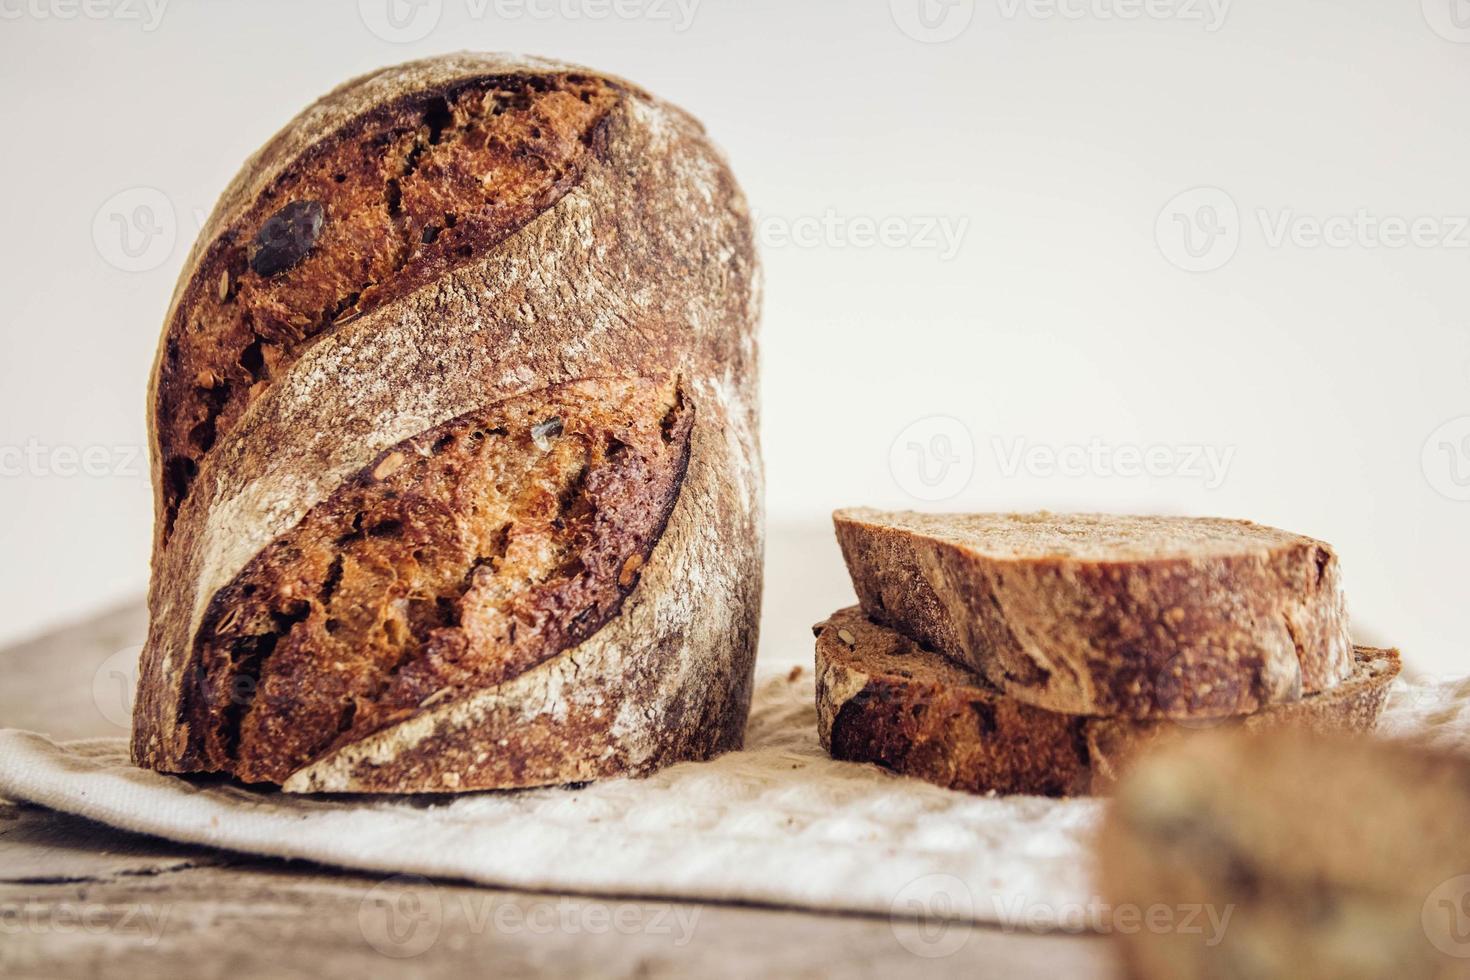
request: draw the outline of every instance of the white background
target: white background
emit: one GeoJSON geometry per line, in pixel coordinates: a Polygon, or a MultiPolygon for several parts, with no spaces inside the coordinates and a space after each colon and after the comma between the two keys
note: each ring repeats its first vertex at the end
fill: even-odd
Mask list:
{"type": "Polygon", "coordinates": [[[1172,0],[845,0],[427,0],[402,6],[409,42],[392,42],[385,0],[204,2],[128,0],[0,0],[3,233],[0,237],[0,514],[0,640],[17,637],[145,588],[151,507],[143,447],[144,393],[158,330],[179,267],[202,217],[242,160],[308,101],[349,76],[395,61],[461,47],[541,53],[622,74],[697,113],[726,149],[759,217],[767,278],[763,381],[772,547],[769,596],[794,620],[822,618],[843,593],[835,548],[820,586],[797,589],[785,557],[828,539],[820,524],[833,506],[864,503],[949,509],[1060,508],[1238,515],[1314,534],[1339,546],[1360,636],[1402,645],[1409,660],[1431,671],[1463,671],[1470,506],[1470,406],[1470,112],[1470,3],[1448,0],[1172,0]],[[1155,446],[1152,476],[1129,471],[1129,453],[1155,446]],[[68,452],[90,451],[92,475],[70,472],[68,452]],[[1206,449],[1228,464],[1212,474],[1189,460],[1206,449]],[[1416,218],[1418,239],[1392,247],[1416,218]],[[1311,237],[1324,224],[1336,245],[1311,237]]]}

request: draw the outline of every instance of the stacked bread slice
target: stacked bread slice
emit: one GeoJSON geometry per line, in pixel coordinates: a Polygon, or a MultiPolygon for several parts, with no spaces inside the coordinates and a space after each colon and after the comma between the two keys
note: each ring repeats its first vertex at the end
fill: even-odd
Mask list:
{"type": "Polygon", "coordinates": [[[1094,515],[931,515],[846,509],[834,515],[837,534],[861,606],[839,612],[815,628],[819,727],[822,743],[835,758],[871,762],[945,786],[979,792],[1071,795],[1106,791],[1140,750],[1176,734],[1223,726],[1361,732],[1374,727],[1400,663],[1396,651],[1352,647],[1336,555],[1328,544],[1240,520],[1094,515]]]}

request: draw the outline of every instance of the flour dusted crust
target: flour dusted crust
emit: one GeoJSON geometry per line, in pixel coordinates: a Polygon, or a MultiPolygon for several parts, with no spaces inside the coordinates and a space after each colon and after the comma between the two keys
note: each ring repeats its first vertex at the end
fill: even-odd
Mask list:
{"type": "MultiPolygon", "coordinates": [[[[738,747],[749,700],[760,599],[762,490],[756,411],[756,344],[759,286],[748,211],[724,161],[691,117],[620,80],[604,79],[618,95],[592,132],[570,186],[502,240],[468,255],[423,284],[307,339],[204,453],[166,541],[157,544],[133,740],[134,759],[160,771],[232,771],[200,752],[201,735],[187,710],[189,686],[200,678],[201,628],[225,612],[213,604],[254,559],[398,446],[455,419],[586,379],[672,379],[690,406],[687,464],[662,529],[639,543],[646,555],[616,613],[594,632],[483,686],[450,691],[285,772],[269,766],[252,774],[300,791],[416,792],[542,785],[641,771],[738,747]]],[[[329,145],[386,105],[433,98],[464,85],[567,74],[603,80],[587,69],[500,55],[458,54],[386,69],[345,85],[306,110],[247,163],[206,224],[185,268],[160,346],[160,370],[198,287],[195,274],[211,248],[296,161],[329,145]]],[[[280,712],[287,727],[292,693],[244,704],[246,714],[280,712]]],[[[163,501],[163,459],[154,442],[154,490],[163,501]]]]}
{"type": "Polygon", "coordinates": [[[1014,698],[1054,712],[1150,718],[1218,717],[1251,712],[1333,687],[1350,675],[1353,657],[1337,556],[1320,541],[1242,521],[1191,518],[1037,514],[925,514],[854,509],[834,514],[837,536],[864,612],[983,674],[990,683],[1014,698]]]}
{"type": "Polygon", "coordinates": [[[1191,737],[1217,727],[1257,731],[1368,732],[1375,727],[1400,666],[1397,651],[1357,648],[1353,676],[1333,690],[1238,717],[1210,720],[1208,724],[1067,715],[1040,709],[1001,693],[981,676],[895,631],[870,621],[857,606],[839,611],[816,627],[816,692],[820,740],[833,758],[877,764],[898,773],[966,792],[1060,796],[1107,793],[1139,757],[1174,739],[1191,737]]]}
{"type": "Polygon", "coordinates": [[[179,507],[192,490],[200,462],[218,440],[229,433],[260,394],[286,373],[314,340],[427,284],[499,244],[577,185],[597,150],[603,122],[624,91],[611,80],[570,72],[476,77],[433,93],[420,93],[385,103],[294,159],[199,255],[171,317],[160,358],[153,410],[163,479],[157,526],[160,542],[166,541],[179,507]]]}

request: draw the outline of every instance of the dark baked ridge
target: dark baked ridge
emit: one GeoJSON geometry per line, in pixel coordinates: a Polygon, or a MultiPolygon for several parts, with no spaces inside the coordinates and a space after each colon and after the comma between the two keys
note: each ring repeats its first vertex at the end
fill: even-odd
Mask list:
{"type": "MultiPolygon", "coordinates": [[[[1200,725],[1066,715],[1039,709],[1002,694],[978,675],[894,630],[872,623],[857,606],[842,610],[815,627],[819,738],[835,759],[875,763],[895,772],[963,791],[1065,796],[1108,792],[1138,756],[1169,739],[1208,730],[1200,725]]],[[[1397,651],[1357,648],[1354,676],[1332,691],[1234,718],[1213,720],[1208,725],[1259,731],[1290,728],[1327,732],[1364,732],[1373,730],[1400,665],[1397,651]]]]}
{"type": "Polygon", "coordinates": [[[389,104],[322,142],[285,171],[240,219],[210,243],[180,302],[162,353],[155,414],[162,473],[159,543],[166,541],[205,456],[258,395],[290,366],[315,337],[421,287],[515,233],[577,184],[598,125],[620,96],[610,81],[589,76],[562,74],[498,76],[389,104]],[[272,216],[320,204],[319,238],[298,222],[281,248],[263,257],[259,237],[272,216]]]}
{"type": "Polygon", "coordinates": [[[1470,862],[1470,758],[1401,741],[1283,733],[1276,737],[1222,735],[1184,741],[1141,762],[1120,785],[1099,836],[1099,871],[1103,897],[1112,908],[1199,907],[1230,918],[1224,929],[1117,930],[1127,976],[1148,980],[1232,977],[1373,978],[1408,977],[1465,978],[1465,880],[1470,862]]]}
{"type": "Polygon", "coordinates": [[[674,381],[588,380],[509,399],[426,431],[386,451],[263,551],[211,601],[201,629],[197,663],[185,710],[197,769],[232,772],[244,780],[278,782],[331,750],[452,698],[504,682],[584,640],[617,614],[669,519],[687,466],[694,410],[674,381]]]}
{"type": "Polygon", "coordinates": [[[1245,713],[1335,686],[1353,667],[1338,557],[1324,542],[1244,521],[1203,518],[1073,514],[930,514],[851,509],[834,513],[835,532],[864,612],[983,674],[995,686],[1035,706],[1065,713],[1149,717],[1218,717],[1245,713]]]}

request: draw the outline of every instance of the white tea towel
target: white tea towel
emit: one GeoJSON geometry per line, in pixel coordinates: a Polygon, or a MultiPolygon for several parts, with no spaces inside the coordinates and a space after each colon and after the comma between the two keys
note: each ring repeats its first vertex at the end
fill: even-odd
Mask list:
{"type": "MultiPolygon", "coordinates": [[[[617,779],[576,789],[562,788],[430,797],[304,797],[242,787],[221,779],[187,780],[132,768],[122,738],[57,743],[33,733],[0,730],[0,796],[31,802],[121,828],[183,842],[390,874],[415,873],[531,890],[754,903],[902,916],[934,915],[1032,928],[1092,921],[1102,908],[1091,879],[1090,839],[1102,810],[1100,801],[968,795],[889,775],[872,766],[831,761],[817,743],[810,670],[796,677],[765,675],[758,686],[745,749],[708,763],[679,764],[643,780],[617,779]]],[[[1398,684],[1382,724],[1388,735],[1425,735],[1447,747],[1470,748],[1470,680],[1398,684]]]]}

